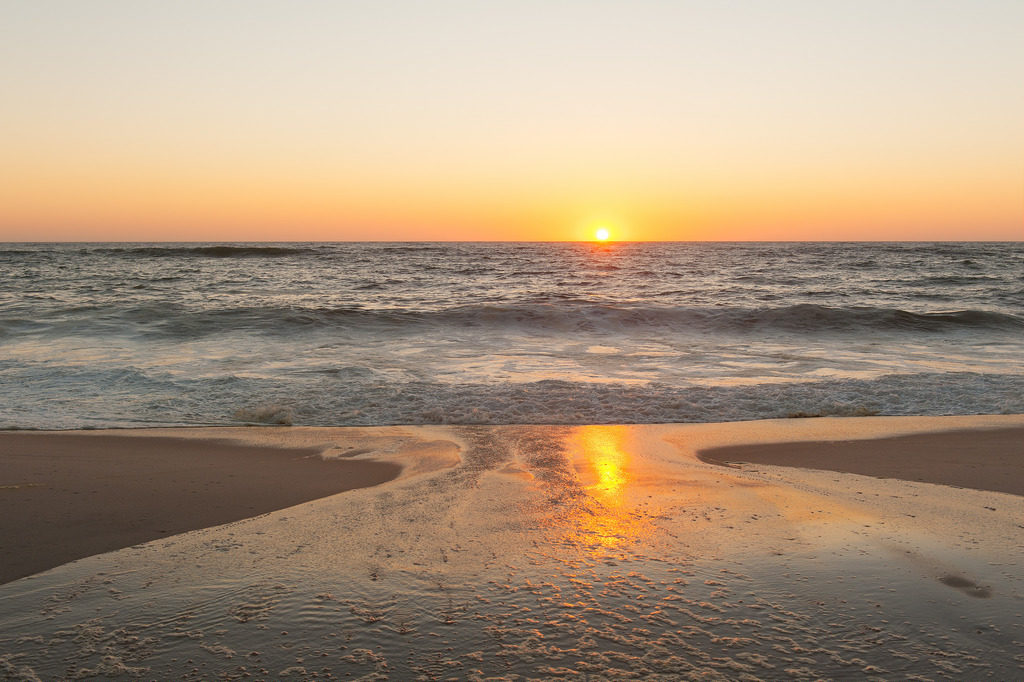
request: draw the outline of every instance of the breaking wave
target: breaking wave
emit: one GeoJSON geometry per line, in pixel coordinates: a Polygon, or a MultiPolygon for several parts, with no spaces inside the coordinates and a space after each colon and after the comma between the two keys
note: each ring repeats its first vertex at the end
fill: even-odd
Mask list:
{"type": "MultiPolygon", "coordinates": [[[[341,328],[355,332],[362,330],[369,332],[433,329],[519,330],[525,333],[628,333],[632,330],[674,333],[698,332],[743,334],[779,332],[786,333],[813,333],[879,331],[903,333],[936,333],[962,331],[1017,332],[1024,330],[1024,318],[1015,315],[981,310],[917,313],[904,310],[869,307],[837,308],[808,304],[758,309],[735,307],[664,307],[591,304],[569,300],[556,303],[460,306],[435,310],[369,309],[358,306],[316,307],[239,307],[193,310],[177,303],[105,309],[92,307],[71,309],[54,316],[64,332],[68,325],[82,324],[96,331],[126,332],[121,322],[133,325],[142,333],[189,337],[243,330],[284,336],[317,328],[341,328]]],[[[0,331],[22,326],[23,319],[0,320],[0,331]]]]}

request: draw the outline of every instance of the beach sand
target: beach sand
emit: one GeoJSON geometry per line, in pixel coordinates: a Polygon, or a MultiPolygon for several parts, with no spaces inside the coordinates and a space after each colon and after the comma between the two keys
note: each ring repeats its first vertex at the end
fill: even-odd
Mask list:
{"type": "Polygon", "coordinates": [[[92,436],[80,433],[0,432],[0,553],[5,557],[0,567],[0,584],[81,558],[196,529],[228,523],[355,488],[378,484],[396,477],[401,469],[393,463],[321,458],[317,449],[286,449],[165,437],[92,436]]]}
{"type": "MultiPolygon", "coordinates": [[[[63,440],[71,451],[99,453],[74,478],[102,481],[98,499],[106,503],[139,480],[178,481],[171,498],[207,488],[206,476],[159,475],[168,457],[216,458],[225,474],[269,467],[260,489],[307,486],[297,468],[366,463],[382,482],[300,503],[276,501],[279,510],[88,557],[0,586],[0,676],[15,679],[88,677],[204,679],[361,677],[373,679],[524,677],[796,679],[841,678],[1008,679],[1024,673],[1024,497],[1020,497],[1022,415],[983,417],[813,419],[693,425],[180,429],[108,432],[0,434],[2,465],[36,451],[54,466],[56,444],[63,440]],[[746,463],[726,467],[702,459],[746,463]]],[[[50,529],[39,514],[4,529],[4,547],[50,529]]],[[[48,486],[0,488],[2,495],[60,495],[48,486]]],[[[168,530],[167,524],[140,523],[150,531],[168,530]]],[[[41,481],[18,475],[15,486],[41,481]]]]}
{"type": "Polygon", "coordinates": [[[901,436],[881,439],[752,444],[707,449],[698,454],[702,461],[719,464],[742,463],[775,465],[825,470],[999,492],[1024,496],[1024,428],[971,430],[901,436]]]}

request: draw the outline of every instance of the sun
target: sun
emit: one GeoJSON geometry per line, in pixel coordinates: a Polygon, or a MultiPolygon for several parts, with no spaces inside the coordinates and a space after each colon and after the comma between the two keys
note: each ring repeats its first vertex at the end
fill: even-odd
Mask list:
{"type": "Polygon", "coordinates": [[[595,235],[595,240],[603,242],[609,239],[610,234],[608,229],[604,227],[601,227],[596,230],[595,235]]]}

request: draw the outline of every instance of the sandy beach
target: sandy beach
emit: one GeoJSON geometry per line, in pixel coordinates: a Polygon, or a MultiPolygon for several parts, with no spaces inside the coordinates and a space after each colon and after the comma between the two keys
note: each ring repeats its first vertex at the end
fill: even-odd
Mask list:
{"type": "Polygon", "coordinates": [[[1024,452],[1024,415],[1012,416],[812,419],[693,425],[171,429],[1,434],[4,584],[0,588],[0,676],[7,678],[323,678],[410,679],[698,677],[739,679],[868,678],[976,679],[1018,677],[1024,668],[1024,583],[1018,567],[1024,560],[1024,452]]]}

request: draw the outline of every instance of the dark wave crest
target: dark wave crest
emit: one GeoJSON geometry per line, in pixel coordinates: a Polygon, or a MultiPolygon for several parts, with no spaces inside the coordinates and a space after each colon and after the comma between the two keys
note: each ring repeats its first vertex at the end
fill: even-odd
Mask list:
{"type": "MultiPolygon", "coordinates": [[[[795,334],[885,332],[934,334],[955,331],[1018,332],[1024,330],[1024,318],[1009,314],[979,310],[919,313],[904,310],[869,307],[838,308],[806,304],[770,308],[638,306],[612,305],[571,300],[552,303],[529,303],[496,305],[469,305],[431,310],[369,309],[358,306],[315,307],[237,307],[197,310],[174,304],[152,304],[115,309],[66,309],[59,317],[61,326],[83,324],[96,331],[135,332],[176,337],[189,337],[238,331],[285,335],[320,328],[336,328],[354,332],[393,333],[408,331],[460,329],[493,330],[533,334],[624,333],[636,332],[739,334],[783,333],[795,334]]],[[[14,331],[22,320],[0,320],[0,328],[14,331]]]]}
{"type": "Polygon", "coordinates": [[[160,258],[165,257],[247,258],[260,257],[275,257],[305,255],[314,253],[318,250],[314,248],[303,247],[232,245],[205,245],[201,246],[166,246],[110,247],[90,250],[94,253],[160,258]]]}
{"type": "Polygon", "coordinates": [[[790,306],[741,312],[733,310],[720,313],[718,317],[725,327],[746,328],[762,330],[774,328],[790,331],[854,331],[860,329],[922,331],[938,332],[957,329],[1011,330],[1024,328],[1024,318],[998,312],[977,310],[919,313],[898,309],[871,307],[830,307],[811,304],[799,304],[790,306]]]}

